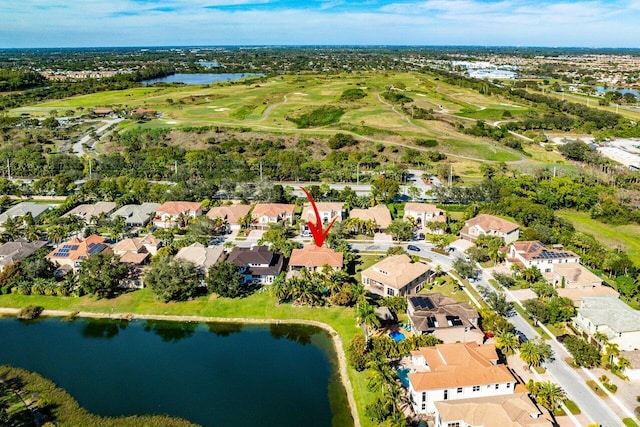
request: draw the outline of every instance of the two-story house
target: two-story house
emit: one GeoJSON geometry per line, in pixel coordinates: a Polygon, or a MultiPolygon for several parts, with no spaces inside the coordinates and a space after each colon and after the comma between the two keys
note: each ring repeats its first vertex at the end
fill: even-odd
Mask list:
{"type": "Polygon", "coordinates": [[[498,364],[498,357],[494,344],[479,345],[475,343],[454,343],[452,344],[441,344],[431,347],[424,347],[411,352],[411,367],[414,371],[408,374],[408,387],[412,406],[417,414],[432,414],[436,412],[435,402],[514,394],[517,381],[505,365],[498,364]]]}
{"type": "MultiPolygon", "coordinates": [[[[316,206],[322,225],[328,224],[335,218],[337,222],[342,221],[346,216],[346,212],[344,207],[344,203],[338,202],[316,202],[316,206]]],[[[301,225],[302,230],[305,235],[309,233],[308,224],[309,220],[312,224],[316,224],[316,216],[313,208],[310,204],[306,204],[303,209],[301,220],[302,224],[301,225]]]]}
{"type": "Polygon", "coordinates": [[[414,203],[410,202],[405,204],[404,213],[404,220],[413,219],[416,227],[421,233],[440,234],[445,234],[447,219],[445,211],[438,208],[434,205],[425,203],[414,203]],[[440,227],[432,227],[428,225],[431,223],[437,223],[441,225],[440,227]]]}
{"type": "Polygon", "coordinates": [[[460,237],[465,240],[474,241],[481,235],[495,236],[500,237],[504,240],[505,244],[508,244],[517,241],[519,237],[519,225],[515,223],[487,214],[482,214],[466,221],[464,226],[460,232],[460,237]]]}
{"type": "Polygon", "coordinates": [[[577,315],[573,319],[573,324],[582,334],[586,338],[596,341],[594,335],[599,332],[607,336],[609,342],[617,344],[621,351],[629,351],[640,350],[640,312],[632,308],[614,296],[599,296],[595,297],[586,297],[582,299],[582,305],[577,310],[577,315]]]}
{"type": "Polygon", "coordinates": [[[535,266],[543,273],[551,273],[554,269],[555,264],[579,263],[580,257],[573,252],[568,250],[554,249],[547,248],[540,241],[521,241],[512,243],[508,246],[507,253],[507,266],[514,264],[524,268],[535,266]]]}
{"type": "Polygon", "coordinates": [[[264,230],[268,229],[271,225],[274,225],[280,222],[286,222],[293,225],[293,217],[295,209],[295,205],[290,204],[268,203],[261,203],[256,204],[252,212],[252,229],[264,230]]]}
{"type": "Polygon", "coordinates": [[[428,265],[421,262],[413,262],[409,256],[405,254],[389,256],[361,272],[361,277],[362,283],[367,290],[375,294],[387,297],[394,296],[403,296],[420,291],[425,283],[431,281],[436,274],[428,265]]]}
{"type": "Polygon", "coordinates": [[[272,284],[275,279],[283,270],[284,258],[281,254],[271,250],[265,246],[254,246],[249,248],[244,248],[238,247],[234,248],[227,258],[227,262],[233,262],[239,270],[244,279],[244,284],[249,283],[267,285],[272,284]]]}
{"type": "Polygon", "coordinates": [[[198,202],[171,201],[163,203],[157,210],[153,222],[155,227],[164,229],[176,227],[184,227],[189,220],[193,219],[202,214],[202,203],[198,202]]]}

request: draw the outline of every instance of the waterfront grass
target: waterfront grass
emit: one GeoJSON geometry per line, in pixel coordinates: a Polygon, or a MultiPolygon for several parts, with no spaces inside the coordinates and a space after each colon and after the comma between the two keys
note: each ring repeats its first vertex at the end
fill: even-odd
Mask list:
{"type": "Polygon", "coordinates": [[[636,224],[616,225],[606,224],[591,218],[589,214],[570,210],[563,210],[558,212],[559,216],[569,220],[574,226],[576,230],[593,235],[602,243],[608,247],[617,249],[627,253],[630,259],[636,264],[640,263],[640,225],[636,224]]]}

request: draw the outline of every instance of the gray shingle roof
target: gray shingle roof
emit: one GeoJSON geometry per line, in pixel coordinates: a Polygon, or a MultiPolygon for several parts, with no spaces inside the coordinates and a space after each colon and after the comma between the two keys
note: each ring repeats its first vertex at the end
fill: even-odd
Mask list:
{"type": "Polygon", "coordinates": [[[601,296],[597,297],[584,297],[583,304],[578,310],[581,315],[589,320],[595,325],[606,325],[614,331],[619,333],[622,332],[629,332],[640,331],[640,312],[636,311],[614,296],[601,296]]]}
{"type": "Polygon", "coordinates": [[[21,202],[1,214],[0,215],[0,223],[4,223],[10,218],[14,218],[23,216],[31,212],[32,217],[36,219],[45,212],[51,209],[49,205],[40,204],[32,202],[21,202]]]}

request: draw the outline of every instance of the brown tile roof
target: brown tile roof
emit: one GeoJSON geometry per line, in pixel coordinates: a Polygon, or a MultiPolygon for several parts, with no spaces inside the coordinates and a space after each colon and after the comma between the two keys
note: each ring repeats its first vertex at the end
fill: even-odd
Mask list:
{"type": "Polygon", "coordinates": [[[256,204],[252,212],[252,218],[258,218],[264,216],[274,218],[281,216],[289,215],[293,215],[295,209],[295,205],[289,204],[265,203],[256,204]]]}
{"type": "Polygon", "coordinates": [[[465,425],[484,426],[517,427],[550,427],[554,425],[549,414],[542,411],[533,403],[526,392],[504,395],[434,402],[444,426],[450,422],[464,421],[465,425]]]}
{"type": "Polygon", "coordinates": [[[343,268],[343,254],[326,247],[318,247],[314,244],[310,244],[300,249],[293,249],[288,266],[297,267],[304,267],[311,268],[322,267],[325,265],[336,268],[343,268]]]}
{"type": "Polygon", "coordinates": [[[477,225],[485,231],[485,232],[491,230],[498,231],[504,233],[508,233],[513,231],[519,228],[518,224],[490,215],[485,214],[481,214],[477,216],[466,221],[466,226],[469,227],[477,225]]]}
{"type": "Polygon", "coordinates": [[[379,228],[385,229],[389,226],[392,220],[391,215],[388,208],[384,205],[376,205],[375,207],[364,209],[352,209],[350,212],[349,217],[356,218],[366,221],[373,220],[379,228]]]}
{"type": "Polygon", "coordinates": [[[141,241],[141,239],[137,238],[127,238],[118,242],[111,247],[115,254],[120,254],[126,252],[138,252],[144,247],[141,241]]]}
{"type": "Polygon", "coordinates": [[[115,210],[117,206],[115,202],[98,202],[94,204],[82,204],[77,206],[68,212],[63,215],[63,217],[68,217],[72,215],[76,215],[86,221],[87,220],[91,219],[91,217],[98,217],[101,213],[109,214],[115,210]]]}
{"type": "Polygon", "coordinates": [[[424,357],[430,372],[415,372],[408,375],[410,381],[414,390],[418,391],[425,390],[449,388],[512,382],[517,382],[506,366],[494,364],[498,359],[494,344],[486,344],[478,346],[476,343],[439,344],[433,347],[426,347],[410,353],[414,355],[420,354],[424,357]]]}
{"type": "Polygon", "coordinates": [[[46,256],[52,260],[61,259],[69,259],[75,261],[84,259],[96,253],[99,253],[111,250],[102,237],[94,234],[83,240],[75,237],[70,240],[59,245],[46,256]]]}
{"type": "Polygon", "coordinates": [[[421,262],[412,262],[411,258],[406,254],[402,254],[388,257],[371,266],[362,272],[362,275],[374,280],[387,286],[397,289],[401,289],[414,280],[432,271],[429,266],[421,262]]]}
{"type": "Polygon", "coordinates": [[[120,256],[120,261],[124,263],[133,264],[138,265],[143,263],[151,255],[147,252],[139,253],[128,251],[121,255],[120,256]]]}
{"type": "Polygon", "coordinates": [[[445,212],[432,204],[407,202],[404,209],[405,213],[408,211],[431,213],[439,215],[445,212]]]}
{"type": "Polygon", "coordinates": [[[167,214],[176,216],[182,214],[198,211],[202,207],[202,203],[198,202],[172,201],[168,201],[170,202],[166,202],[159,207],[156,212],[157,215],[167,214]]]}
{"type": "Polygon", "coordinates": [[[238,225],[241,218],[245,216],[249,213],[251,209],[251,205],[243,205],[235,204],[233,205],[228,205],[216,207],[212,207],[207,214],[207,217],[211,219],[220,218],[224,219],[229,224],[238,225]]]}
{"type": "Polygon", "coordinates": [[[223,253],[223,248],[219,246],[211,248],[206,247],[199,243],[195,243],[189,246],[181,248],[179,252],[175,256],[176,259],[180,259],[188,261],[194,264],[198,268],[202,270],[206,273],[211,266],[218,262],[223,253]]]}

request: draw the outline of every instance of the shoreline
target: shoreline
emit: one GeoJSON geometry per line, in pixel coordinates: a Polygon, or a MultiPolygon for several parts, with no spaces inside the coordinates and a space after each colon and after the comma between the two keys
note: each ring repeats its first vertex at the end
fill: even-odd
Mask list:
{"type": "MultiPolygon", "coordinates": [[[[256,324],[299,324],[313,326],[320,328],[327,332],[331,338],[337,355],[339,370],[339,375],[347,396],[351,413],[355,427],[361,427],[356,404],[353,394],[353,390],[347,371],[347,363],[343,344],[339,334],[329,325],[320,321],[297,319],[267,319],[245,318],[233,318],[198,316],[189,316],[146,314],[122,313],[79,312],[62,310],[44,310],[40,315],[47,317],[67,317],[72,316],[86,318],[121,320],[158,320],[184,322],[205,322],[256,324]]],[[[8,315],[17,316],[21,309],[0,307],[0,315],[8,315]]]]}

